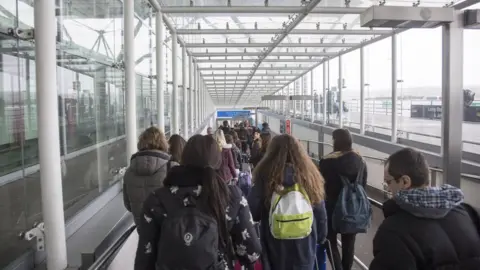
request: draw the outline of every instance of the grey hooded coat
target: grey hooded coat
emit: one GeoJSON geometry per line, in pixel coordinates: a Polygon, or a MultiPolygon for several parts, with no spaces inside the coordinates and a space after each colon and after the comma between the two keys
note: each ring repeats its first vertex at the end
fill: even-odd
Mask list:
{"type": "Polygon", "coordinates": [[[170,155],[164,152],[156,150],[147,150],[138,152],[131,157],[131,163],[124,176],[123,194],[125,207],[128,211],[132,212],[137,226],[141,217],[143,204],[150,193],[159,188],[163,187],[163,183],[169,169],[179,164],[170,160],[170,155]]]}

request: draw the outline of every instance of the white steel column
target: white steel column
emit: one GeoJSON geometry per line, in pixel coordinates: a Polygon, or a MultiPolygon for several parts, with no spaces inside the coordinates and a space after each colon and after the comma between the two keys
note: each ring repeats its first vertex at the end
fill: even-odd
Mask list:
{"type": "Polygon", "coordinates": [[[201,123],[201,119],[200,112],[201,108],[200,107],[200,94],[201,90],[200,83],[200,72],[197,64],[196,63],[196,68],[195,81],[196,87],[195,85],[196,93],[196,102],[195,115],[197,126],[200,127],[201,123]]]}
{"type": "Polygon", "coordinates": [[[442,144],[443,166],[443,175],[442,177],[444,182],[457,187],[461,187],[461,171],[462,149],[462,129],[464,105],[463,100],[463,62],[464,56],[462,16],[462,12],[457,12],[455,21],[449,24],[444,25],[442,31],[443,36],[442,39],[442,144]]]}
{"type": "Polygon", "coordinates": [[[165,106],[164,97],[164,91],[165,83],[164,85],[165,67],[165,54],[163,45],[163,41],[165,37],[165,28],[163,24],[163,18],[161,12],[157,11],[156,14],[156,60],[156,71],[157,75],[156,79],[157,95],[157,125],[160,130],[165,131],[165,127],[164,110],[165,106]]]}
{"type": "Polygon", "coordinates": [[[342,58],[341,54],[338,58],[339,68],[338,88],[338,98],[339,106],[338,104],[339,111],[339,115],[338,113],[339,119],[339,127],[342,128],[343,128],[343,99],[342,95],[343,89],[343,85],[342,66],[342,58]]]}
{"type": "Polygon", "coordinates": [[[137,118],[136,114],[135,71],[135,54],[134,41],[135,37],[134,30],[135,25],[134,22],[134,0],[124,0],[124,61],[125,69],[126,115],[126,141],[127,145],[126,148],[127,164],[130,164],[130,158],[137,150],[137,124],[136,120],[137,118]]]}
{"type": "Polygon", "coordinates": [[[172,31],[171,35],[172,47],[172,102],[171,131],[171,135],[179,133],[179,125],[178,92],[178,43],[177,36],[176,32],[172,31]]]}
{"type": "Polygon", "coordinates": [[[314,90],[314,72],[313,74],[314,70],[313,68],[310,72],[310,95],[312,96],[312,100],[310,102],[310,115],[311,121],[313,124],[314,120],[315,113],[314,109],[315,107],[314,90]]]}
{"type": "Polygon", "coordinates": [[[35,46],[36,62],[36,88],[38,123],[39,161],[41,168],[40,172],[42,201],[42,213],[44,222],[47,257],[47,270],[64,270],[67,266],[67,256],[63,202],[59,128],[58,107],[56,77],[56,41],[57,27],[55,13],[55,1],[34,1],[35,46]]]}
{"type": "MultiPolygon", "coordinates": [[[[301,84],[300,92],[303,97],[305,94],[305,82],[306,78],[304,74],[301,78],[300,84],[301,84]]],[[[304,120],[305,118],[305,100],[302,99],[300,103],[301,119],[304,120]]]]}
{"type": "Polygon", "coordinates": [[[365,134],[365,92],[364,63],[364,47],[361,47],[360,50],[360,134],[365,134]]]}
{"type": "Polygon", "coordinates": [[[189,103],[188,94],[187,81],[189,76],[188,75],[188,69],[187,71],[188,63],[188,57],[186,52],[186,48],[184,45],[182,48],[182,73],[183,95],[183,129],[182,127],[183,132],[183,136],[186,140],[187,139],[189,134],[188,129],[188,101],[189,103]]]}
{"type": "Polygon", "coordinates": [[[392,86],[391,109],[391,119],[392,123],[391,132],[391,141],[395,143],[397,142],[397,117],[398,119],[397,112],[397,55],[396,51],[397,45],[396,38],[397,34],[393,34],[391,38],[392,42],[391,49],[392,50],[391,55],[392,60],[391,65],[391,69],[392,74],[391,79],[392,86]]]}
{"type": "Polygon", "coordinates": [[[323,66],[323,98],[322,117],[322,124],[325,125],[327,124],[327,82],[328,79],[327,74],[327,69],[328,61],[327,61],[322,64],[323,66]]]}
{"type": "Polygon", "coordinates": [[[194,85],[194,71],[193,58],[191,55],[189,58],[189,87],[190,89],[189,94],[190,92],[189,99],[189,106],[190,114],[189,118],[190,120],[189,122],[192,130],[191,134],[193,135],[196,130],[196,125],[194,120],[195,100],[194,95],[195,97],[194,90],[195,92],[194,85]]]}

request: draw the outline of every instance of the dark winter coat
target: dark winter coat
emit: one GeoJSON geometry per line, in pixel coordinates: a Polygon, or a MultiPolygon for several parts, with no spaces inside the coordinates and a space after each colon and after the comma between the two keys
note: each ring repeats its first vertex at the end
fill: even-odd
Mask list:
{"type": "Polygon", "coordinates": [[[228,182],[237,177],[235,169],[235,165],[234,160],[232,153],[232,146],[231,144],[227,144],[222,147],[222,161],[221,166],[219,170],[219,175],[224,181],[228,182]]]}
{"type": "Polygon", "coordinates": [[[250,152],[251,157],[255,157],[256,156],[260,153],[261,143],[260,139],[257,139],[252,142],[251,153],[250,152]]]}
{"type": "MultiPolygon", "coordinates": [[[[161,239],[162,231],[161,233],[162,223],[166,216],[166,212],[161,201],[166,197],[158,195],[168,191],[178,197],[183,201],[184,197],[191,196],[197,197],[202,196],[202,180],[198,177],[203,174],[202,169],[182,166],[178,166],[171,169],[165,182],[165,187],[151,194],[145,203],[143,209],[142,218],[139,224],[139,239],[135,262],[135,270],[154,270],[156,264],[162,263],[157,261],[157,244],[161,239]]],[[[261,247],[259,239],[252,220],[248,203],[237,186],[229,186],[229,205],[226,210],[229,231],[237,257],[242,263],[247,265],[256,261],[259,257],[261,253],[261,247]]]]}
{"type": "MultiPolygon", "coordinates": [[[[154,150],[139,151],[131,157],[131,163],[124,176],[123,194],[125,208],[132,213],[136,224],[137,224],[141,216],[143,203],[150,194],[153,191],[163,186],[164,180],[167,174],[167,164],[171,157],[165,152],[154,150]]],[[[170,166],[179,165],[175,162],[171,162],[170,166]]]]}
{"type": "MultiPolygon", "coordinates": [[[[360,155],[352,150],[348,152],[333,152],[322,158],[320,162],[320,171],[325,181],[326,205],[329,220],[332,220],[332,214],[343,186],[343,184],[340,175],[346,176],[351,182],[354,182],[361,167],[364,167],[361,185],[366,186],[367,182],[367,169],[364,161],[360,155]]],[[[328,227],[332,229],[332,226],[328,227]]]]}
{"type": "Polygon", "coordinates": [[[460,189],[447,185],[439,187],[430,187],[413,189],[401,191],[392,199],[384,203],[383,208],[385,219],[378,229],[373,241],[373,248],[374,258],[370,266],[370,270],[476,270],[480,269],[480,241],[479,228],[475,226],[473,220],[480,221],[478,212],[474,211],[468,212],[467,209],[472,209],[462,203],[464,196],[460,189]]]}
{"type": "MultiPolygon", "coordinates": [[[[254,221],[260,221],[260,232],[263,251],[262,256],[263,270],[309,270],[314,269],[314,264],[316,256],[316,244],[324,242],[327,234],[327,218],[324,203],[313,205],[314,219],[312,229],[312,233],[307,237],[303,239],[291,240],[279,240],[274,238],[271,233],[269,225],[269,203],[266,203],[265,198],[266,179],[256,179],[248,197],[248,200],[254,221]]],[[[294,169],[290,167],[285,168],[284,186],[290,186],[294,185],[294,169]]]]}
{"type": "Polygon", "coordinates": [[[237,145],[232,145],[232,146],[231,150],[234,162],[235,167],[236,169],[240,169],[241,168],[242,160],[241,152],[237,145]]]}

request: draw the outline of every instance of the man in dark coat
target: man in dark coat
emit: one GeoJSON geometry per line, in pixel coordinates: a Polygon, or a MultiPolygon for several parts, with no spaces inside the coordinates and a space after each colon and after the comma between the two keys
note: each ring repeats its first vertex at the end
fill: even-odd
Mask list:
{"type": "Polygon", "coordinates": [[[383,210],[385,219],[377,231],[373,243],[374,258],[370,266],[370,270],[378,270],[441,269],[476,270],[480,269],[480,248],[479,217],[478,212],[463,202],[464,196],[461,190],[453,186],[445,184],[439,187],[429,187],[429,168],[424,156],[416,150],[405,148],[395,153],[388,158],[385,164],[384,179],[394,197],[383,204],[383,210]]]}

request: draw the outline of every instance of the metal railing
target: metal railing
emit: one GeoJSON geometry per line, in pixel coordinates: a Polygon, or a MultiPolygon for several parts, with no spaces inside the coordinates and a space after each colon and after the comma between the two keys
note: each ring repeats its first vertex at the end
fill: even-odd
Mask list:
{"type": "MultiPolygon", "coordinates": [[[[332,147],[333,148],[332,144],[327,142],[323,142],[310,140],[299,139],[300,142],[306,142],[306,149],[309,155],[313,154],[310,150],[311,146],[312,142],[314,144],[332,147]]],[[[429,167],[429,169],[431,173],[431,183],[434,184],[436,183],[436,177],[438,173],[443,173],[443,170],[441,168],[433,167],[429,167]]],[[[467,180],[480,183],[480,177],[479,175],[475,175],[463,173],[461,173],[461,177],[467,180]]],[[[362,157],[370,160],[374,160],[380,162],[380,164],[384,164],[386,162],[386,158],[383,158],[366,155],[362,154],[362,157]]],[[[319,162],[320,157],[314,159],[319,162]]]]}
{"type": "Polygon", "coordinates": [[[90,270],[94,270],[107,269],[110,264],[110,263],[115,256],[123,245],[135,230],[136,229],[135,225],[133,225],[122,234],[104,253],[87,269],[90,270]]]}
{"type": "MultiPolygon", "coordinates": [[[[410,139],[410,136],[413,135],[420,136],[428,138],[441,139],[441,136],[437,135],[421,133],[412,131],[408,131],[400,129],[398,129],[397,134],[400,139],[401,135],[405,135],[404,139],[410,139]]],[[[391,131],[391,128],[389,127],[382,126],[370,124],[365,123],[365,131],[368,131],[375,132],[375,129],[380,129],[382,130],[391,131]]],[[[360,127],[360,123],[352,121],[344,120],[344,125],[354,127],[354,125],[360,127]]],[[[480,146],[480,142],[476,141],[464,140],[462,140],[463,143],[478,146],[480,146]]],[[[339,120],[330,118],[327,122],[327,124],[334,124],[338,125],[338,121],[339,120]]],[[[301,113],[300,115],[299,113],[300,117],[294,116],[292,117],[302,120],[301,113]]],[[[310,116],[311,115],[304,115],[304,120],[306,116],[308,116],[308,120],[310,116]]]]}
{"type": "MultiPolygon", "coordinates": [[[[299,139],[300,142],[304,142],[307,144],[306,147],[307,152],[310,156],[312,160],[316,162],[319,166],[320,161],[320,157],[315,157],[314,153],[310,152],[310,144],[315,144],[325,146],[333,147],[332,143],[316,141],[299,139]]],[[[429,168],[431,175],[431,184],[436,184],[436,173],[443,173],[443,169],[431,167],[429,168]]],[[[471,181],[480,182],[480,176],[467,174],[461,174],[461,177],[467,179],[471,181]]],[[[367,183],[368,187],[377,191],[387,197],[391,197],[392,195],[391,193],[384,189],[383,190],[373,186],[367,183]]],[[[379,164],[383,164],[386,162],[386,158],[375,157],[362,154],[362,157],[367,159],[377,161],[381,163],[379,164]]],[[[376,200],[368,196],[368,199],[372,205],[380,209],[384,208],[383,207],[383,203],[376,200]]],[[[357,265],[363,270],[368,270],[368,266],[365,265],[358,257],[354,256],[354,260],[357,265]]],[[[341,241],[337,239],[337,243],[341,248],[341,241]]]]}

